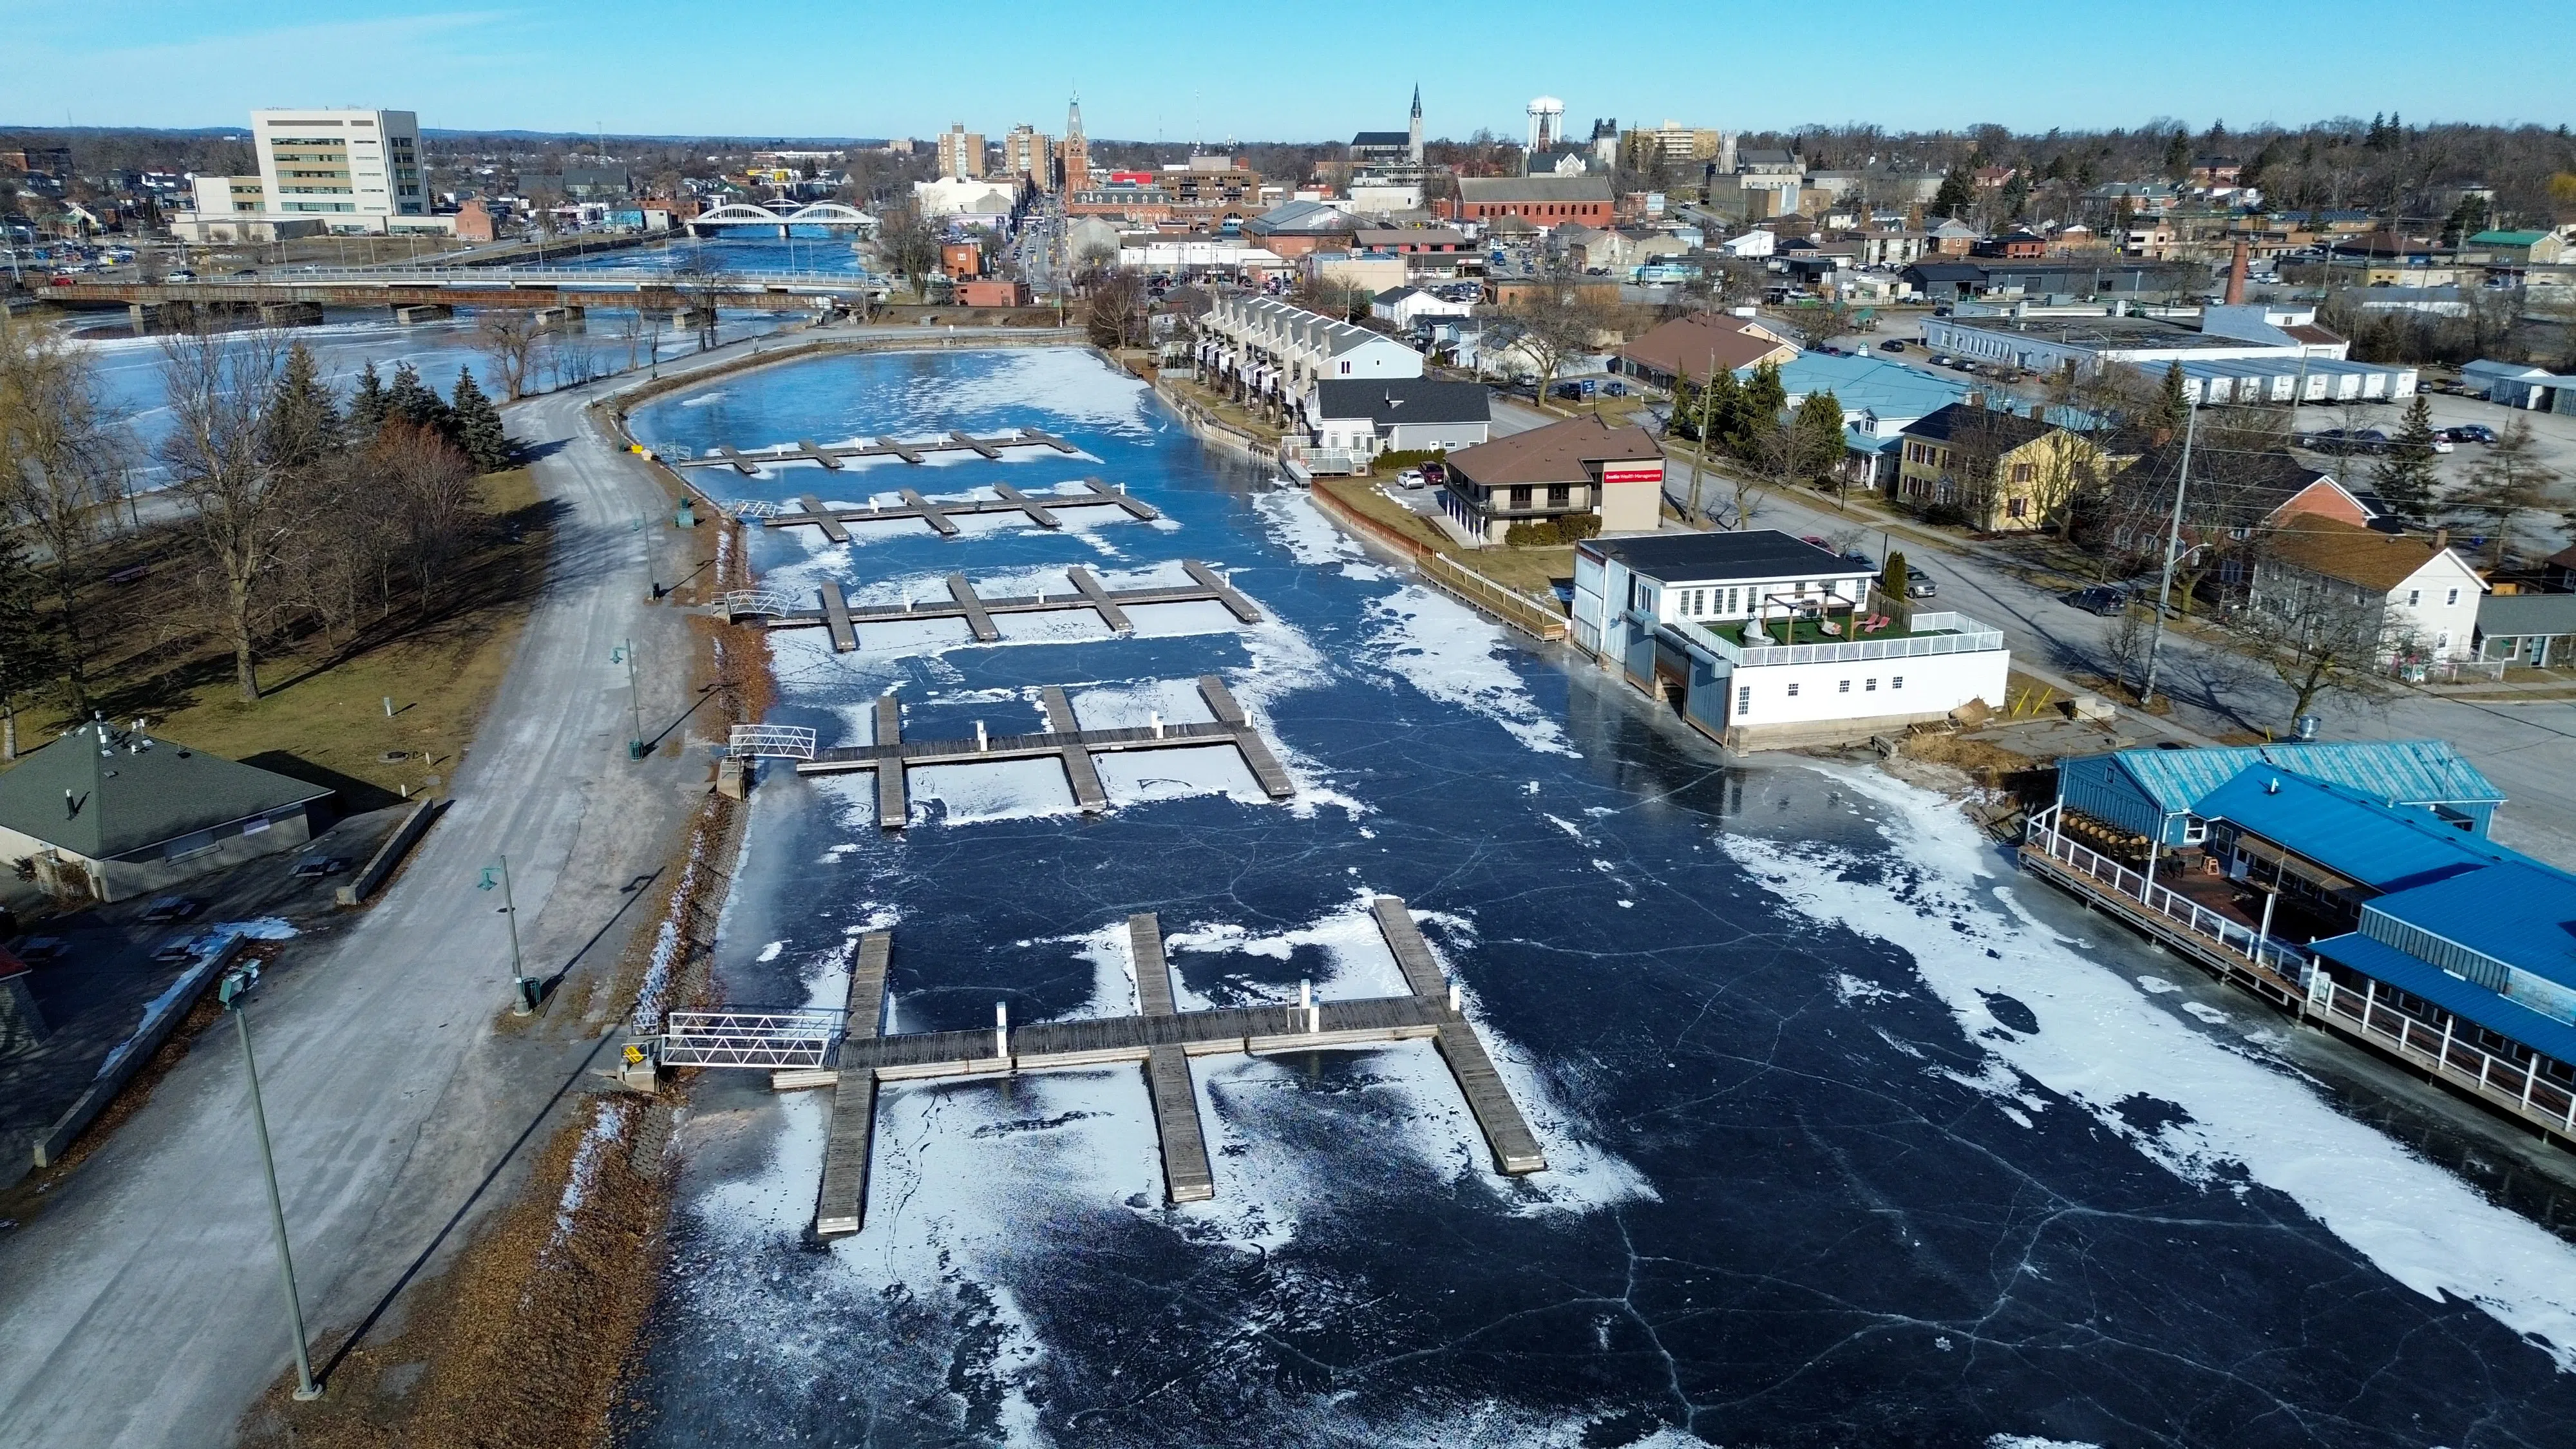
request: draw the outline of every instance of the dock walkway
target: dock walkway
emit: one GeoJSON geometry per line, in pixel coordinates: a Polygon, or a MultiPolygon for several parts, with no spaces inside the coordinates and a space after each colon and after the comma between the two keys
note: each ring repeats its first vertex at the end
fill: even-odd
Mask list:
{"type": "Polygon", "coordinates": [[[904,776],[911,768],[1054,757],[1063,760],[1079,807],[1090,813],[1108,808],[1092,757],[1097,754],[1224,744],[1234,745],[1269,800],[1286,800],[1296,795],[1295,783],[1220,680],[1211,674],[1197,684],[1216,719],[1114,729],[1081,729],[1061,689],[1050,689],[1041,697],[1048,728],[1035,734],[987,735],[961,740],[917,741],[901,738],[899,707],[891,695],[878,699],[875,739],[871,744],[822,748],[794,765],[800,776],[871,770],[878,771],[881,827],[898,830],[908,822],[908,797],[904,776]]]}
{"type": "Polygon", "coordinates": [[[1044,447],[1069,455],[1080,451],[1073,444],[1040,430],[1026,428],[981,439],[953,430],[942,440],[906,443],[885,436],[867,444],[818,447],[806,439],[747,453],[725,444],[714,445],[712,456],[674,460],[677,468],[731,467],[745,475],[755,474],[762,463],[813,462],[837,471],[850,460],[893,457],[909,465],[923,465],[929,453],[971,450],[987,459],[999,459],[1003,449],[1044,447]]]}
{"type": "MultiPolygon", "coordinates": [[[[801,509],[771,512],[761,516],[762,526],[769,528],[816,526],[833,542],[849,542],[847,526],[852,523],[916,520],[946,538],[962,535],[957,517],[988,514],[1017,514],[1041,529],[1055,530],[1064,526],[1058,512],[1067,508],[1115,506],[1137,521],[1151,521],[1161,516],[1154,507],[1096,477],[1082,479],[1080,489],[1035,495],[1004,484],[996,487],[997,497],[934,502],[910,487],[898,491],[902,503],[890,506],[827,506],[814,494],[800,495],[801,509]]],[[[741,513],[748,505],[728,505],[741,513]]]]}
{"type": "Polygon", "coordinates": [[[877,1034],[890,946],[885,932],[863,937],[852,971],[848,1025],[831,1068],[778,1073],[780,1088],[832,1086],[834,1107],[814,1230],[823,1239],[856,1234],[864,1223],[868,1162],[877,1083],[1135,1063],[1142,1065],[1162,1147],[1168,1200],[1177,1203],[1210,1199],[1216,1191],[1188,1059],[1215,1054],[1273,1054],[1363,1047],[1404,1040],[1431,1040],[1454,1077],[1501,1173],[1518,1176],[1546,1168],[1544,1153],[1493,1065],[1477,1028],[1460,1013],[1400,899],[1380,896],[1372,911],[1392,950],[1428,965],[1432,990],[1398,997],[1175,1011],[1158,916],[1137,912],[1127,924],[1140,1008],[1137,1015],[889,1036],[877,1034]]]}
{"type": "Polygon", "coordinates": [[[1171,603],[1216,602],[1242,624],[1257,624],[1264,618],[1260,608],[1200,560],[1181,560],[1191,584],[1105,589],[1087,568],[1077,565],[1065,570],[1066,590],[1056,594],[990,596],[980,595],[962,573],[949,575],[943,583],[949,598],[858,606],[847,605],[836,580],[820,585],[821,607],[814,609],[783,608],[793,597],[764,590],[744,590],[728,595],[716,605],[733,623],[755,623],[767,629],[828,628],[838,653],[857,649],[856,634],[846,633],[842,625],[938,619],[963,619],[979,642],[998,642],[997,616],[1092,610],[1115,635],[1134,633],[1128,607],[1171,603]]]}

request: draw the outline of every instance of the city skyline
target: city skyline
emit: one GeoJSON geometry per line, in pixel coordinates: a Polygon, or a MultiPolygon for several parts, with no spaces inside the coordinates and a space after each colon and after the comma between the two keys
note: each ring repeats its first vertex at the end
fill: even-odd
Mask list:
{"type": "Polygon", "coordinates": [[[2562,78],[2576,58],[2576,39],[2542,29],[2501,48],[2480,34],[2436,32],[2397,46],[2347,30],[2231,50],[2221,43],[2239,12],[2211,0],[2183,0],[2159,17],[2179,40],[2165,57],[2144,52],[2110,18],[2012,2],[1974,29],[1929,26],[1894,0],[1861,0],[1836,15],[1837,40],[1790,11],[1741,5],[1657,19],[1653,33],[1606,26],[1533,48],[1536,27],[1567,28],[1551,12],[1514,2],[1488,7],[1475,26],[1390,26],[1358,7],[1326,3],[1298,13],[1322,55],[1335,34],[1366,34],[1368,65],[1318,64],[1246,78],[1244,40],[1169,2],[1074,11],[1010,1],[989,11],[987,34],[1044,37],[1044,45],[953,48],[958,37],[930,16],[860,16],[799,0],[718,17],[665,0],[641,0],[609,31],[576,14],[497,8],[431,13],[360,0],[329,24],[262,26],[230,6],[107,2],[23,17],[0,68],[1,124],[223,128],[254,106],[367,104],[413,108],[429,129],[688,136],[928,137],[958,119],[997,135],[1024,120],[1045,128],[1079,92],[1095,137],[1162,142],[1319,141],[1401,124],[1415,79],[1421,79],[1429,137],[1520,136],[1529,98],[1563,97],[1569,129],[1614,116],[1625,126],[1670,119],[1749,132],[1863,120],[1895,131],[1953,129],[1992,122],[2019,130],[2132,128],[2159,117],[2240,130],[2396,110],[2412,120],[2563,125],[2576,117],[2562,78]],[[982,96],[960,90],[951,67],[869,64],[871,56],[949,54],[970,62],[982,96]],[[2012,75],[2012,91],[1958,83],[1962,76],[2012,75]]]}

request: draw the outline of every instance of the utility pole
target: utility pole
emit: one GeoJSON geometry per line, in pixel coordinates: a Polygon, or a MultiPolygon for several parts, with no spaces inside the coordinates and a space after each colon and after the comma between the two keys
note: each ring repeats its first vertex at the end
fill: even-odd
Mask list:
{"type": "Polygon", "coordinates": [[[273,1154],[257,1078],[255,1060],[242,1000],[252,980],[251,972],[236,969],[228,972],[218,988],[222,1007],[234,1018],[248,1085],[253,1122],[260,1145],[266,1187],[298,1374],[298,1386],[293,1392],[293,1399],[306,1403],[321,1398],[323,1390],[315,1381],[293,1268],[273,1154]]]}
{"type": "Polygon", "coordinates": [[[2139,706],[2142,710],[2151,704],[2158,679],[2165,617],[2180,547],[2179,535],[2188,483],[2188,472],[2196,428],[2197,404],[2187,401],[2186,433],[2176,481],[2176,497],[2170,520],[2153,631],[2151,636],[2143,684],[2139,696],[2139,706]]]}
{"type": "Polygon", "coordinates": [[[485,870],[476,888],[483,890],[500,889],[505,904],[498,911],[507,918],[512,957],[514,984],[513,1015],[523,1017],[532,1015],[539,997],[539,984],[526,974],[516,924],[515,906],[505,855],[496,857],[496,866],[485,870]]]}
{"type": "Polygon", "coordinates": [[[629,639],[612,651],[612,663],[623,662],[629,678],[632,728],[628,749],[630,760],[644,759],[647,749],[642,731],[640,708],[640,686],[638,682],[635,647],[629,639]]]}

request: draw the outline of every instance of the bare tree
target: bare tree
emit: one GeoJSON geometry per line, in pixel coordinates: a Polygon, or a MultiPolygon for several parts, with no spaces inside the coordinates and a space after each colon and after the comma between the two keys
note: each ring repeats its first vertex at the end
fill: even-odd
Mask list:
{"type": "Polygon", "coordinates": [[[2317,699],[2330,692],[2382,693],[2381,665],[2413,653],[2414,640],[2388,613],[2383,598],[2371,596],[2352,583],[2325,578],[2276,562],[2261,564],[2252,602],[2230,618],[2230,629],[2246,653],[2264,663],[2294,696],[2288,721],[2310,713],[2317,699]]]}
{"type": "Polygon", "coordinates": [[[935,222],[923,213],[915,201],[907,197],[881,213],[875,249],[882,265],[905,280],[916,301],[924,300],[927,277],[940,263],[939,233],[935,222]]]}
{"type": "Polygon", "coordinates": [[[86,708],[90,629],[76,598],[101,531],[114,524],[115,502],[127,492],[124,459],[130,444],[123,419],[109,402],[87,354],[37,327],[0,323],[0,520],[30,535],[56,611],[57,642],[75,707],[86,708]]]}
{"type": "Polygon", "coordinates": [[[2492,565],[2501,567],[2507,558],[2513,526],[2520,518],[2548,507],[2548,491],[2559,475],[2540,461],[2532,429],[2527,419],[2513,419],[2470,471],[2466,486],[2450,501],[2453,507],[2466,515],[2486,520],[2490,536],[2492,565]]]}
{"type": "Polygon", "coordinates": [[[1489,328],[1489,348],[1499,351],[1518,348],[1540,368],[1539,395],[1544,399],[1566,362],[1590,349],[1608,321],[1606,309],[1595,300],[1599,287],[1559,262],[1525,285],[1518,300],[1501,310],[1489,328]]]}
{"type": "Polygon", "coordinates": [[[1093,344],[1113,351],[1141,344],[1148,325],[1146,288],[1142,279],[1132,272],[1115,270],[1094,278],[1087,287],[1087,332],[1093,344]]]}
{"type": "Polygon", "coordinates": [[[492,373],[502,385],[505,401],[524,397],[533,359],[542,342],[534,313],[516,308],[488,309],[480,315],[474,337],[476,347],[490,363],[492,373]]]}
{"type": "Polygon", "coordinates": [[[693,249],[672,268],[675,289],[686,304],[688,316],[697,326],[699,351],[709,350],[718,345],[718,302],[728,286],[729,270],[721,260],[703,247],[693,249]]]}
{"type": "Polygon", "coordinates": [[[172,425],[158,451],[170,470],[174,489],[187,506],[189,525],[213,570],[222,628],[234,652],[236,681],[245,702],[261,698],[257,669],[263,618],[277,563],[310,498],[299,493],[305,479],[275,453],[270,437],[284,338],[270,329],[218,332],[202,326],[164,339],[161,368],[172,425]]]}

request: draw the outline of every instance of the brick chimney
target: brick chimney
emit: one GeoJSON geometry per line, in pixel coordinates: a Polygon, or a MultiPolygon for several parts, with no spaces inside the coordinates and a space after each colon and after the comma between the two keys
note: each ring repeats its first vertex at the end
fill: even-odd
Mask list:
{"type": "Polygon", "coordinates": [[[2437,553],[2447,548],[2449,540],[2449,532],[2446,526],[2435,529],[2432,538],[2432,544],[2437,553]]]}
{"type": "Polygon", "coordinates": [[[2250,250],[2248,242],[2241,239],[2234,243],[2224,297],[2225,304],[2232,306],[2243,304],[2249,266],[2250,250]]]}

